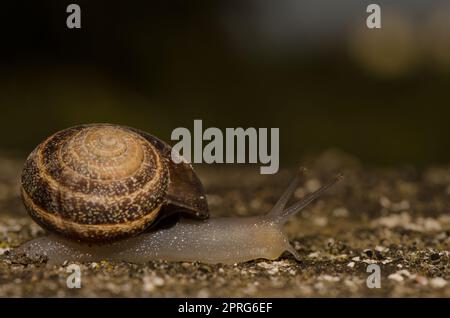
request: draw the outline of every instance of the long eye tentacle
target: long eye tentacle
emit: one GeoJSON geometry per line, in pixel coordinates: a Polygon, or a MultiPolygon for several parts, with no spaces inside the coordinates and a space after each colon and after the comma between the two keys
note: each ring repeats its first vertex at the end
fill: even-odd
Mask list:
{"type": "MultiPolygon", "coordinates": [[[[286,222],[288,218],[297,213],[303,209],[320,196],[327,190],[343,178],[343,174],[339,173],[331,181],[324,185],[320,188],[312,193],[311,193],[306,196],[301,200],[295,203],[288,208],[284,210],[276,210],[272,209],[272,210],[268,215],[271,219],[271,220],[275,222],[282,223],[286,222]]],[[[292,195],[293,189],[290,189],[293,181],[291,184],[282,196],[284,199],[285,194],[290,190],[292,195]]],[[[283,208],[287,202],[288,198],[284,204],[283,208]]]]}
{"type": "Polygon", "coordinates": [[[300,168],[300,169],[299,173],[297,173],[289,184],[288,186],[279,199],[267,215],[270,218],[274,218],[278,216],[285,208],[286,205],[297,187],[298,184],[300,179],[300,176],[304,176],[306,172],[306,168],[300,168]]]}

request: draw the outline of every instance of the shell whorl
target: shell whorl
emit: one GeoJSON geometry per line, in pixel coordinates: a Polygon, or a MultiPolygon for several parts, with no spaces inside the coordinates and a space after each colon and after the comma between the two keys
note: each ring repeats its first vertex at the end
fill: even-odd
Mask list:
{"type": "Polygon", "coordinates": [[[44,227],[69,237],[85,240],[109,240],[131,235],[141,231],[153,222],[164,202],[169,184],[168,169],[157,148],[147,139],[136,131],[125,127],[106,124],[95,124],[74,127],[56,133],[48,138],[31,153],[26,162],[22,175],[22,196],[26,207],[32,217],[44,227]]]}

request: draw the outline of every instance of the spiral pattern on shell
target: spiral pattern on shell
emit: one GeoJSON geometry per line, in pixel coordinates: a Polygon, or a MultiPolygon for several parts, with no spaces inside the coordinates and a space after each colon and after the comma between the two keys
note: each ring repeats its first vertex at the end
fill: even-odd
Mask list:
{"type": "Polygon", "coordinates": [[[71,238],[92,241],[106,241],[132,235],[143,230],[154,221],[164,202],[169,184],[168,169],[157,148],[144,136],[135,130],[125,127],[107,124],[94,124],[74,127],[56,133],[37,146],[27,159],[22,175],[22,198],[31,217],[44,228],[71,238]]]}

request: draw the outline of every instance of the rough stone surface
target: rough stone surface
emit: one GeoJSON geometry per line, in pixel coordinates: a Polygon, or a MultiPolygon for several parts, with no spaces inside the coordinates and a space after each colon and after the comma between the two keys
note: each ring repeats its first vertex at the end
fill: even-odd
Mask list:
{"type": "MultiPolygon", "coordinates": [[[[192,263],[172,263],[161,261],[140,265],[105,261],[81,264],[81,289],[69,289],[66,285],[68,263],[63,266],[48,266],[44,260],[32,263],[11,257],[8,252],[27,240],[45,234],[26,214],[18,196],[18,183],[22,161],[0,157],[0,297],[38,296],[63,297],[129,296],[146,297],[304,297],[325,296],[350,297],[354,296],[411,297],[450,297],[450,166],[436,166],[419,169],[411,167],[377,168],[364,166],[355,158],[337,151],[328,151],[318,156],[305,157],[301,162],[309,168],[309,173],[294,194],[297,199],[315,189],[338,171],[344,171],[345,180],[286,224],[285,229],[302,258],[300,263],[287,253],[277,261],[259,260],[229,266],[192,263]],[[369,275],[366,271],[369,264],[379,264],[381,271],[381,288],[368,289],[366,281],[369,275]]],[[[235,217],[265,213],[277,199],[286,186],[295,168],[282,170],[275,176],[261,176],[257,167],[226,166],[198,167],[198,173],[206,188],[212,216],[225,215],[235,217]]]]}

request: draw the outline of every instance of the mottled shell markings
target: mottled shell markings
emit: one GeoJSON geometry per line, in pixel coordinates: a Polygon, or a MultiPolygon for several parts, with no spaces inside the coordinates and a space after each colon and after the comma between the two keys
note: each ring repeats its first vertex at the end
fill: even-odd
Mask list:
{"type": "Polygon", "coordinates": [[[96,240],[100,234],[103,240],[114,239],[141,231],[156,218],[157,213],[163,203],[169,184],[169,172],[165,162],[153,144],[137,132],[124,127],[105,124],[94,124],[66,129],[51,136],[37,147],[29,156],[22,175],[22,195],[26,206],[31,215],[39,224],[66,236],[87,240],[96,240]]]}

